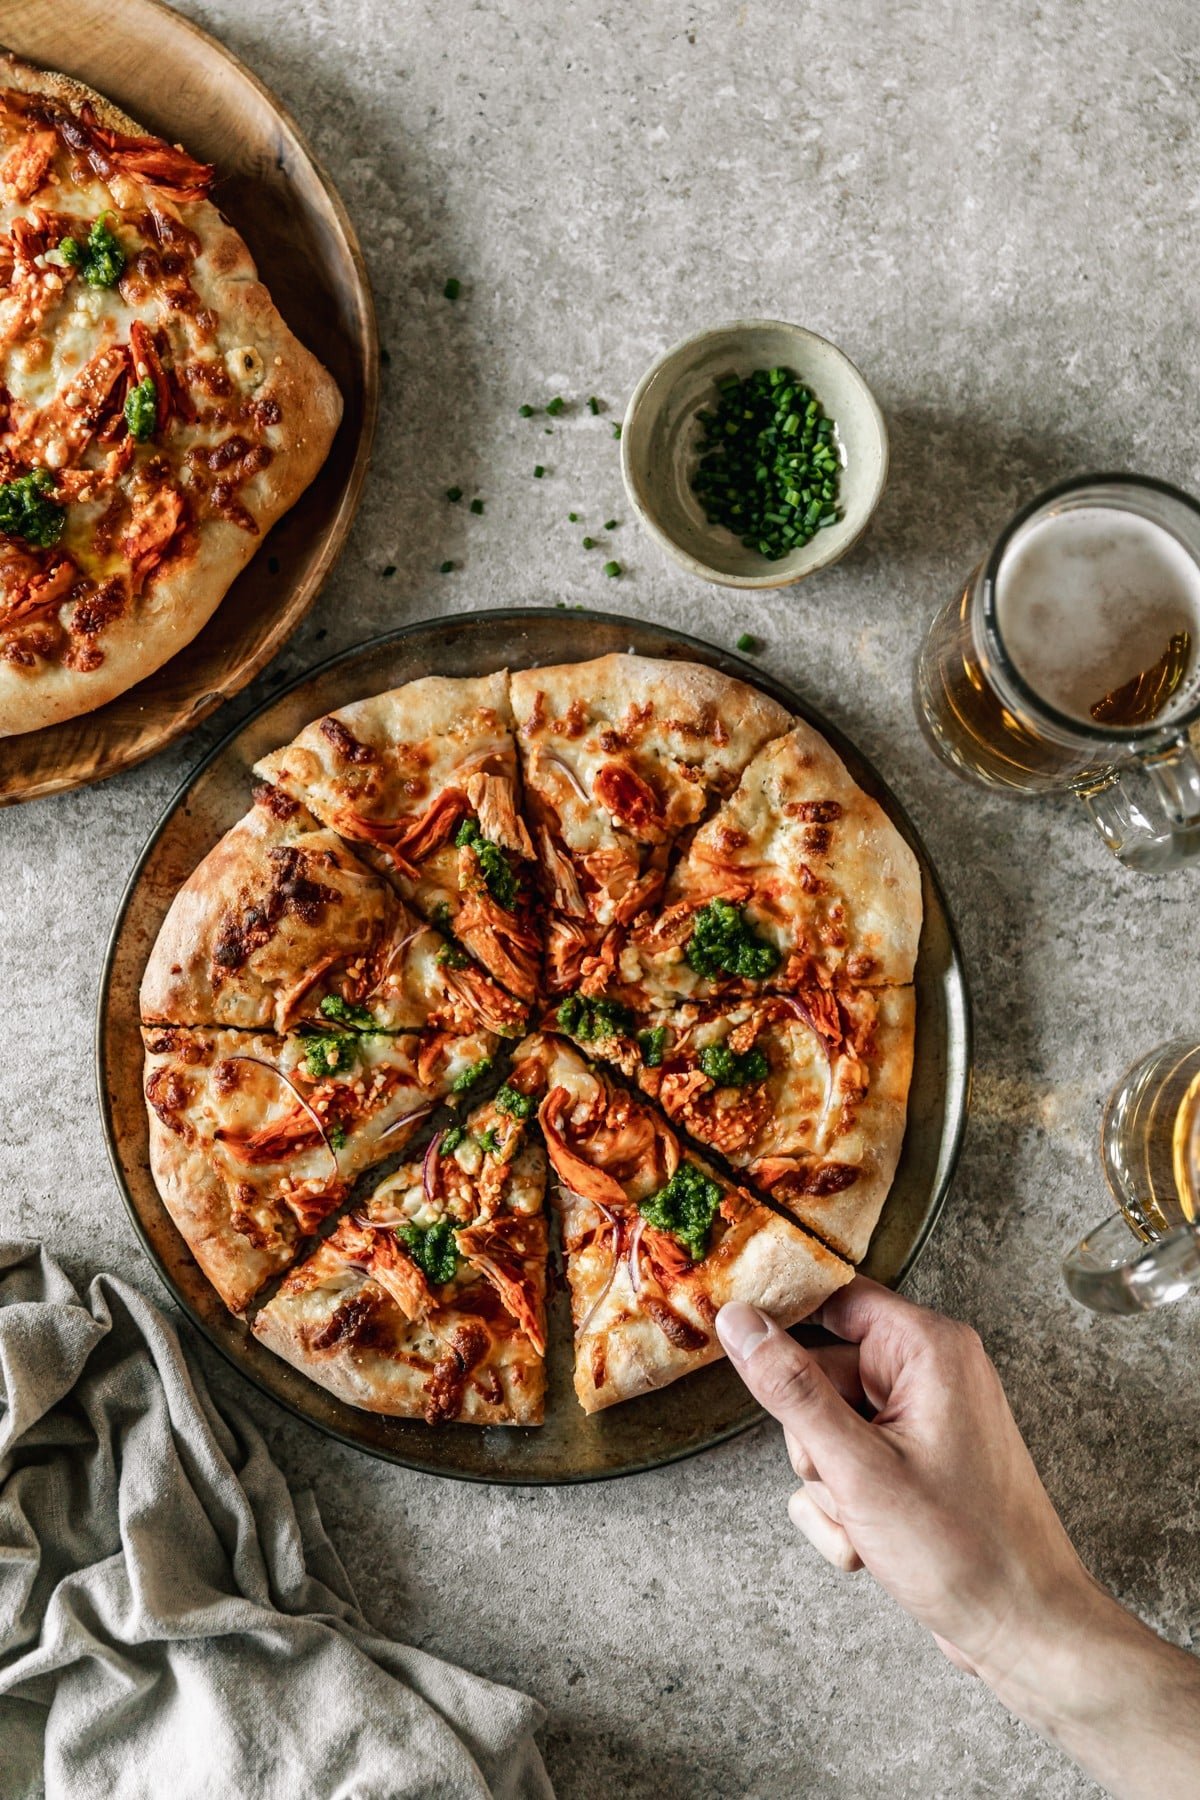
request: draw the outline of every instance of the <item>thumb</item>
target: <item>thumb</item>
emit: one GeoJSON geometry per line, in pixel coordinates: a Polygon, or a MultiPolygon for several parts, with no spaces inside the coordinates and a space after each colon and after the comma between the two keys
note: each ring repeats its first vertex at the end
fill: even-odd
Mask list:
{"type": "Polygon", "coordinates": [[[839,1394],[815,1360],[762,1310],[737,1301],[721,1308],[715,1325],[723,1347],[752,1394],[808,1454],[822,1479],[859,1473],[876,1460],[879,1448],[876,1434],[839,1394]]]}

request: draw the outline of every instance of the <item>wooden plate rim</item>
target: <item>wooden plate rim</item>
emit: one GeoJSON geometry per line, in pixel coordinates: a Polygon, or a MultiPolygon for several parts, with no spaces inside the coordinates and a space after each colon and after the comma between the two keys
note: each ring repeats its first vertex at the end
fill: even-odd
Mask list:
{"type": "MultiPolygon", "coordinates": [[[[420,1473],[485,1486],[549,1488],[612,1480],[671,1466],[738,1437],[766,1419],[766,1412],[747,1394],[747,1413],[700,1442],[631,1459],[617,1466],[534,1475],[452,1468],[407,1452],[365,1442],[332,1421],[316,1417],[270,1385],[211,1329],[176,1283],[140,1215],[124,1170],[105,1073],[105,1035],[111,980],[126,917],[144,871],[158,843],[196,783],[258,718],[292,693],[348,662],[432,629],[450,628],[484,620],[489,624],[518,624],[545,616],[545,607],[517,607],[436,616],[363,640],[318,663],[269,696],[240,721],[189,772],[167,804],[142,847],[121,894],[107,942],[98,990],[94,1032],[94,1063],[98,1106],[109,1163],[134,1233],[174,1303],[220,1356],[270,1400],[309,1426],[359,1452],[420,1473]]],[[[974,1062],[974,1010],[959,936],[941,881],[909,813],[875,765],[845,734],[786,684],[731,652],[660,623],[579,607],[578,618],[639,629],[649,624],[682,646],[766,692],[824,733],[841,756],[848,748],[853,759],[868,768],[893,820],[909,843],[937,899],[948,942],[958,1013],[955,1053],[947,1070],[947,1095],[953,1099],[952,1122],[943,1136],[942,1170],[920,1226],[890,1285],[901,1288],[922,1254],[940,1218],[956,1171],[969,1118],[974,1062]]]]}
{"type": "MultiPolygon", "coordinates": [[[[356,229],[328,171],[291,112],[265,82],[229,48],[200,25],[161,0],[138,0],[138,4],[162,15],[232,67],[257,92],[291,138],[317,178],[343,238],[355,276],[353,292],[362,335],[362,414],[358,440],[339,502],[318,561],[281,610],[279,634],[270,636],[215,688],[156,736],[123,753],[119,750],[101,766],[86,775],[44,775],[22,790],[0,793],[0,808],[93,785],[149,759],[196,727],[247,686],[282,649],[311,609],[332,567],[340,555],[359,506],[372,450],[379,412],[380,341],[373,291],[356,229]]],[[[37,738],[37,731],[16,736],[37,738]]],[[[87,713],[59,723],[69,724],[87,713]]],[[[52,733],[56,724],[41,728],[52,733]]]]}

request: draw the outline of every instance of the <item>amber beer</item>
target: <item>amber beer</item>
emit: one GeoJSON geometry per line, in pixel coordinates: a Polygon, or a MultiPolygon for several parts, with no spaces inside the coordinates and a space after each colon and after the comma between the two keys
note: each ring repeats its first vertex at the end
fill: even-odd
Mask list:
{"type": "Polygon", "coordinates": [[[1102,1155],[1109,1185],[1131,1228],[1144,1242],[1153,1240],[1185,1223],[1200,1220],[1200,1044],[1184,1040],[1166,1044],[1131,1067],[1111,1096],[1101,1126],[1102,1155]]]}
{"type": "Polygon", "coordinates": [[[1200,716],[1200,502],[1149,477],[1097,476],[1069,482],[1038,498],[1017,515],[958,596],[936,616],[916,663],[915,702],[920,725],[936,753],[963,777],[984,786],[1027,795],[1074,791],[1083,799],[1106,842],[1130,867],[1158,870],[1200,857],[1200,763],[1186,743],[1188,726],[1200,716]]]}

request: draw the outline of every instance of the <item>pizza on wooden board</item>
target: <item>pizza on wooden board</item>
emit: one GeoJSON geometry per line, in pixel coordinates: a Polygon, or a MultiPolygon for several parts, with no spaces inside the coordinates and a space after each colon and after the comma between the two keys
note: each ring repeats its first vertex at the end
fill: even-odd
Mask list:
{"type": "Polygon", "coordinates": [[[96,708],[160,667],[198,634],[271,527],[312,481],[329,451],[341,414],[341,399],[330,375],[284,324],[242,240],[208,197],[217,171],[143,129],[93,90],[0,52],[0,736],[30,731],[96,708]]]}
{"type": "Polygon", "coordinates": [[[574,1320],[576,1394],[589,1413],[663,1386],[721,1355],[715,1313],[729,1299],[749,1300],[791,1325],[851,1278],[880,1215],[900,1153],[914,1049],[913,971],[921,916],[919,872],[908,846],[819,735],[752,690],[712,669],[630,656],[459,680],[431,676],[326,715],[258,764],[254,803],[176,893],[148,963],[141,993],[154,1168],[165,1203],[211,1281],[269,1347],[352,1405],[435,1421],[534,1424],[543,1416],[546,1269],[545,1144],[574,1320]],[[477,1101],[469,1121],[438,1128],[438,1106],[477,1101]],[[420,1160],[385,1170],[421,1131],[433,1131],[420,1160]]]}

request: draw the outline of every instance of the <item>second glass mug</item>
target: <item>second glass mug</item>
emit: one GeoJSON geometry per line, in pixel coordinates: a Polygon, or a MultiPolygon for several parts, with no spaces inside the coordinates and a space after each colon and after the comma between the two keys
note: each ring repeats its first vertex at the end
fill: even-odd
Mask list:
{"type": "MultiPolygon", "coordinates": [[[[1135,514],[1166,530],[1200,568],[1200,503],[1182,491],[1151,478],[1125,474],[1099,474],[1066,481],[1039,496],[1015,516],[960,595],[937,615],[919,654],[915,674],[915,703],[922,730],[939,756],[962,775],[986,786],[1016,794],[1076,793],[1111,850],[1131,869],[1160,873],[1200,856],[1200,762],[1188,739],[1189,727],[1200,718],[1200,685],[1178,711],[1134,725],[1087,723],[1061,712],[1032,689],[1015,667],[999,629],[996,593],[1001,566],[1017,532],[1056,515],[1088,506],[1135,514]]],[[[1192,645],[1192,658],[1200,657],[1200,644],[1192,645]]]]}
{"type": "Polygon", "coordinates": [[[1121,1210],[1087,1235],[1064,1260],[1063,1273],[1072,1296],[1093,1310],[1113,1314],[1141,1313],[1200,1290],[1200,1042],[1177,1039],[1144,1056],[1128,1070],[1108,1101],[1101,1128],[1101,1151],[1106,1177],[1121,1210]]]}

